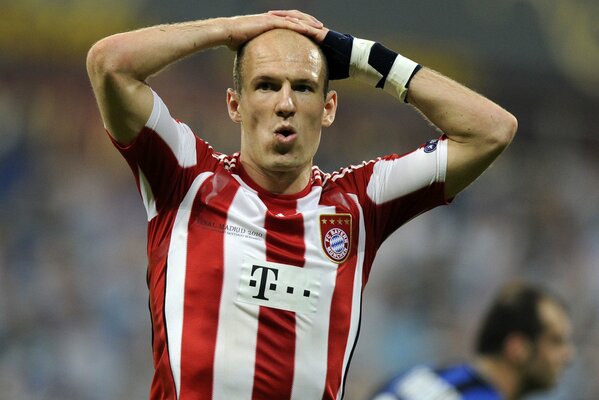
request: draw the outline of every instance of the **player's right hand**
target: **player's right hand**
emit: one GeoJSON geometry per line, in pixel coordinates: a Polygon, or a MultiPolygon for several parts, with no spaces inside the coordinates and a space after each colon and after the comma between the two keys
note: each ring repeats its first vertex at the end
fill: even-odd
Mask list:
{"type": "Polygon", "coordinates": [[[296,22],[298,25],[303,26],[303,30],[295,29],[299,32],[311,38],[318,43],[321,43],[324,39],[329,30],[319,20],[312,16],[303,12],[296,10],[272,10],[267,13],[273,15],[283,17],[296,22]]]}
{"type": "Polygon", "coordinates": [[[270,30],[279,28],[284,29],[289,29],[308,36],[314,36],[314,32],[323,28],[322,23],[307,14],[302,13],[298,11],[278,11],[261,14],[249,15],[226,18],[226,28],[228,32],[228,41],[227,46],[234,51],[246,42],[263,33],[270,30]]]}

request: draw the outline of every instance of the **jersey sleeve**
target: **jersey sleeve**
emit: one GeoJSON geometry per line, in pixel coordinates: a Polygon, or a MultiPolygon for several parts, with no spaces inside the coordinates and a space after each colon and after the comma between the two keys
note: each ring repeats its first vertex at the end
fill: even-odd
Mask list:
{"type": "Polygon", "coordinates": [[[417,149],[402,156],[393,155],[378,160],[374,165],[366,190],[367,198],[366,203],[368,207],[364,210],[376,224],[375,229],[377,240],[379,244],[398,228],[417,216],[437,206],[447,204],[444,191],[447,163],[447,138],[443,135],[441,138],[428,141],[417,149]]]}
{"type": "Polygon", "coordinates": [[[415,150],[402,156],[395,154],[379,158],[348,171],[348,168],[335,177],[340,185],[345,186],[345,190],[355,192],[363,210],[366,227],[377,249],[387,237],[401,226],[422,213],[435,207],[449,202],[444,195],[444,188],[447,165],[447,139],[444,135],[438,139],[430,140],[415,150]]]}
{"type": "Polygon", "coordinates": [[[214,151],[207,143],[197,137],[186,124],[174,119],[162,99],[153,91],[154,100],[152,112],[148,120],[134,141],[126,146],[122,146],[109,135],[114,145],[124,157],[133,172],[137,186],[143,200],[149,221],[163,209],[171,205],[179,203],[187,191],[197,173],[197,169],[209,169],[215,162],[214,151]]]}

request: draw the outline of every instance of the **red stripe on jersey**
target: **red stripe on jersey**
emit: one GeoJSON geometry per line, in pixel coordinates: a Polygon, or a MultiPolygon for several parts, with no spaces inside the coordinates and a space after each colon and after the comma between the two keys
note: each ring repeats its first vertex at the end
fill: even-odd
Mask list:
{"type": "Polygon", "coordinates": [[[147,280],[149,291],[149,302],[152,325],[152,342],[154,366],[155,371],[152,382],[150,400],[176,399],[175,387],[171,370],[167,344],[167,338],[164,314],[166,255],[168,254],[169,240],[172,228],[170,224],[164,233],[160,229],[161,225],[157,225],[157,218],[149,222],[149,233],[160,231],[161,235],[153,234],[148,234],[148,269],[147,280]],[[157,239],[163,238],[162,243],[157,239]]]}
{"type": "MultiPolygon", "coordinates": [[[[295,312],[260,306],[259,321],[256,351],[255,372],[252,399],[257,400],[279,399],[284,400],[290,398],[293,383],[296,331],[295,312]]],[[[266,255],[267,261],[302,267],[305,262],[304,256],[305,251],[303,219],[301,214],[294,214],[296,206],[295,201],[272,201],[268,198],[262,198],[269,210],[265,218],[266,240],[266,255]],[[278,213],[285,214],[293,214],[290,216],[277,216],[278,213]]]]}
{"type": "Polygon", "coordinates": [[[360,307],[360,304],[352,304],[352,299],[356,262],[356,257],[354,253],[343,265],[338,268],[335,289],[332,300],[329,330],[328,355],[328,365],[325,392],[322,399],[336,399],[340,388],[343,377],[346,373],[347,367],[345,371],[339,370],[343,365],[345,353],[355,343],[346,343],[349,336],[352,307],[360,307]],[[338,340],[343,337],[346,340],[338,340]]]}
{"type": "MultiPolygon", "coordinates": [[[[323,400],[336,399],[340,391],[342,382],[350,361],[343,371],[344,356],[349,349],[353,350],[355,343],[348,343],[352,314],[353,307],[357,308],[354,312],[360,313],[361,304],[353,304],[354,281],[357,264],[357,248],[359,241],[359,217],[352,222],[351,244],[350,253],[347,260],[338,266],[334,292],[331,302],[331,306],[328,343],[328,363],[323,400]]],[[[321,204],[326,205],[337,205],[335,213],[349,213],[354,216],[360,215],[359,209],[347,195],[338,191],[331,191],[322,195],[321,204]]],[[[364,289],[364,281],[360,289],[364,289]]]]}
{"type": "Polygon", "coordinates": [[[224,271],[224,231],[217,229],[206,229],[206,227],[214,227],[225,226],[227,219],[227,212],[232,202],[238,187],[237,183],[227,174],[219,171],[202,185],[194,202],[188,228],[188,234],[190,238],[202,237],[202,240],[190,240],[188,244],[185,289],[183,330],[181,350],[181,378],[180,399],[212,399],[213,381],[213,369],[220,303],[224,271]]]}

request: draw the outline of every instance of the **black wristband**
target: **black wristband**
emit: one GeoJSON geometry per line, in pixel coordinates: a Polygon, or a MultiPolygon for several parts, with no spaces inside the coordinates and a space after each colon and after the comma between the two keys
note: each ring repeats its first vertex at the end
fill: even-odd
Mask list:
{"type": "Polygon", "coordinates": [[[344,79],[349,77],[349,71],[353,41],[354,38],[350,35],[340,33],[330,30],[323,41],[321,42],[320,46],[327,60],[330,80],[337,80],[344,79]]]}
{"type": "Polygon", "coordinates": [[[379,43],[374,43],[371,48],[368,60],[368,64],[381,74],[382,76],[378,83],[377,83],[375,87],[383,89],[385,82],[394,62],[397,57],[397,53],[385,47],[379,43]]]}

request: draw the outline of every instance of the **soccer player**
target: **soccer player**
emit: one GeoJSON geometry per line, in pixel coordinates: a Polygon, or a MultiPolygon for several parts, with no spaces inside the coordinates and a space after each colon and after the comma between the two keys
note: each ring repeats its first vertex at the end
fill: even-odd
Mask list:
{"type": "MultiPolygon", "coordinates": [[[[512,115],[485,97],[376,43],[333,32],[313,17],[295,10],[156,26],[111,36],[97,42],[88,53],[87,69],[105,126],[115,146],[130,165],[147,212],[148,232],[148,276],[155,370],[150,399],[337,399],[343,396],[344,381],[358,335],[362,294],[379,245],[397,228],[422,212],[447,203],[486,169],[511,141],[518,124],[512,115]],[[328,90],[328,79],[340,79],[352,76],[384,90],[419,110],[444,133],[404,156],[393,154],[327,174],[312,164],[323,128],[334,123],[338,93],[328,90]],[[226,91],[229,118],[241,127],[240,151],[232,155],[219,154],[185,124],[173,118],[166,104],[149,86],[148,79],[182,58],[219,45],[238,51],[234,68],[234,88],[226,91]]],[[[197,75],[198,84],[211,77],[197,75]]]]}
{"type": "Polygon", "coordinates": [[[484,316],[476,340],[476,356],[472,362],[434,369],[427,366],[417,366],[393,379],[371,400],[518,400],[533,392],[547,390],[555,386],[563,370],[573,355],[570,321],[566,310],[560,300],[542,288],[522,283],[509,283],[500,290],[484,316]]]}

